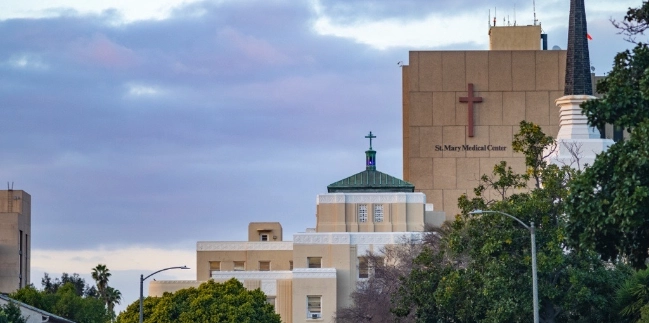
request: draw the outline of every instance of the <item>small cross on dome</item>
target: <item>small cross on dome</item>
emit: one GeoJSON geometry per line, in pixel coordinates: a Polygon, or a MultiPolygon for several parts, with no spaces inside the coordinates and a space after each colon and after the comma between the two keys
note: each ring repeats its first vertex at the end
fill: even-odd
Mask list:
{"type": "Polygon", "coordinates": [[[377,137],[373,135],[371,131],[370,130],[369,135],[365,136],[365,138],[369,138],[370,142],[370,145],[369,149],[372,150],[372,139],[377,137]]]}

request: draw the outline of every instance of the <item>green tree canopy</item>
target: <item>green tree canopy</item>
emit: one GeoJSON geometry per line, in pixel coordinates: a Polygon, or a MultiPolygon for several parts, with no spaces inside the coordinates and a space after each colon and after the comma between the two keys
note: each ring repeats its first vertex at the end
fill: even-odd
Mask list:
{"type": "MultiPolygon", "coordinates": [[[[571,185],[569,201],[566,211],[569,219],[568,233],[572,247],[579,249],[594,249],[605,259],[625,259],[636,268],[645,268],[649,250],[649,197],[649,48],[640,42],[632,51],[627,50],[617,55],[611,72],[597,84],[597,91],[603,94],[603,98],[586,102],[581,106],[591,125],[600,127],[607,123],[623,128],[630,132],[630,139],[616,143],[607,151],[598,156],[592,166],[586,169],[571,185]]],[[[625,21],[635,28],[645,29],[649,10],[649,3],[645,2],[640,9],[630,9],[625,21]]]]}
{"type": "MultiPolygon", "coordinates": [[[[265,294],[258,289],[250,291],[244,288],[242,284],[234,278],[224,283],[217,283],[211,280],[202,284],[197,288],[182,289],[174,293],[166,293],[161,297],[147,297],[143,302],[144,314],[144,322],[151,323],[281,323],[279,315],[274,312],[273,306],[267,303],[265,294]]],[[[139,300],[129,305],[126,310],[118,315],[116,323],[136,323],[139,319],[139,300]]]]}
{"type": "MultiPolygon", "coordinates": [[[[111,308],[107,308],[104,299],[99,297],[97,291],[94,287],[89,287],[81,277],[77,273],[70,275],[64,272],[59,280],[59,278],[52,280],[46,272],[41,282],[43,289],[39,291],[32,285],[27,286],[14,292],[10,297],[24,303],[79,323],[109,323],[114,315],[111,308]]],[[[119,296],[119,291],[113,289],[114,297],[119,296]]]]}
{"type": "Polygon", "coordinates": [[[10,302],[4,305],[0,306],[0,323],[26,323],[26,319],[21,315],[20,307],[15,304],[10,302]]]}
{"type": "Polygon", "coordinates": [[[533,317],[530,232],[514,220],[499,214],[472,215],[468,212],[477,209],[499,211],[513,215],[528,224],[533,221],[537,228],[536,235],[540,312],[541,322],[618,322],[619,317],[613,297],[617,286],[630,274],[630,270],[622,265],[603,262],[596,253],[586,250],[572,250],[567,247],[565,207],[569,181],[578,174],[567,166],[561,168],[540,162],[543,157],[541,151],[533,148],[552,140],[541,132],[538,126],[522,121],[521,132],[516,137],[515,149],[526,155],[527,174],[517,174],[504,162],[495,166],[493,176],[483,176],[482,183],[474,191],[475,198],[461,197],[459,203],[462,213],[447,227],[435,233],[438,237],[436,244],[428,245],[416,260],[417,265],[405,279],[400,293],[395,298],[395,313],[404,316],[414,311],[419,322],[531,322],[533,317]],[[535,188],[522,192],[516,188],[525,186],[529,180],[535,188]]]}

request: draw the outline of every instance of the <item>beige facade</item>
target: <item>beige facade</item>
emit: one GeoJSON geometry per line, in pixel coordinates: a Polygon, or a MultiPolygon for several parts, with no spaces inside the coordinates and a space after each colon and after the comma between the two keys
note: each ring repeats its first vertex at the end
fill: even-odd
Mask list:
{"type": "Polygon", "coordinates": [[[0,190],[0,293],[10,293],[29,284],[30,280],[31,233],[31,196],[23,190],[0,190]]]}
{"type": "Polygon", "coordinates": [[[250,223],[248,231],[248,241],[201,241],[197,243],[197,277],[195,281],[152,281],[149,286],[149,295],[158,296],[184,288],[195,287],[210,279],[221,282],[233,278],[240,280],[247,289],[262,289],[285,323],[320,322],[333,322],[336,310],[351,305],[350,295],[359,280],[367,279],[368,271],[360,267],[361,259],[369,252],[380,253],[384,246],[406,241],[420,241],[425,224],[440,225],[444,220],[443,212],[433,212],[433,206],[426,203],[426,195],[418,192],[390,192],[383,186],[395,183],[406,186],[411,184],[391,178],[385,183],[386,175],[369,169],[364,184],[353,181],[353,192],[345,192],[347,183],[343,181],[330,185],[337,192],[318,195],[317,200],[316,228],[292,235],[294,241],[283,241],[281,224],[274,222],[250,223]],[[378,178],[383,182],[375,186],[374,175],[378,178]],[[362,192],[363,185],[372,186],[368,191],[362,192]]]}
{"type": "Polygon", "coordinates": [[[566,52],[559,50],[517,50],[526,42],[535,43],[538,49],[540,32],[536,26],[518,27],[491,27],[492,47],[503,49],[512,46],[513,50],[461,51],[410,51],[409,65],[403,67],[403,155],[404,179],[414,184],[417,191],[425,193],[428,201],[434,205],[436,210],[445,211],[447,220],[451,220],[458,213],[457,200],[462,194],[472,195],[482,174],[491,174],[494,165],[504,160],[518,172],[525,171],[524,157],[512,151],[511,143],[521,121],[525,120],[539,124],[548,135],[556,136],[559,128],[559,111],[554,101],[563,95],[565,72],[566,52]],[[507,43],[493,36],[521,36],[521,42],[507,43]],[[470,108],[467,98],[475,100],[470,108]]]}
{"type": "Polygon", "coordinates": [[[542,31],[540,25],[529,25],[527,26],[492,26],[489,30],[490,50],[541,50],[541,35],[542,31]]]}

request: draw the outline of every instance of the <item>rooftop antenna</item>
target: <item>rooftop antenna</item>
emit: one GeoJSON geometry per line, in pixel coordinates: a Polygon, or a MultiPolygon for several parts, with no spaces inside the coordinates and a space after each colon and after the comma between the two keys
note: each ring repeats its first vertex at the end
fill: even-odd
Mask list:
{"type": "Polygon", "coordinates": [[[495,27],[496,25],[496,21],[497,11],[497,7],[495,7],[494,16],[493,21],[495,27]]]}
{"type": "Polygon", "coordinates": [[[534,21],[534,25],[536,25],[538,20],[537,20],[536,16],[535,5],[535,0],[533,0],[533,7],[534,21]]]}
{"type": "Polygon", "coordinates": [[[514,25],[515,27],[517,22],[516,19],[516,4],[514,4],[514,25]]]}

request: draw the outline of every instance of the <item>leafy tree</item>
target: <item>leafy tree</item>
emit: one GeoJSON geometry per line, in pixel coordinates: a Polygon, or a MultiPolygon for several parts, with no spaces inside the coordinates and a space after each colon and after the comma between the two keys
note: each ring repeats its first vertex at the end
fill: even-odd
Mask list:
{"type": "MultiPolygon", "coordinates": [[[[630,132],[630,139],[615,144],[607,151],[599,155],[593,164],[571,183],[570,201],[566,210],[569,220],[568,232],[572,246],[579,249],[594,249],[605,259],[624,259],[636,268],[646,268],[646,260],[649,255],[649,222],[645,220],[649,215],[649,49],[646,44],[639,43],[632,51],[626,50],[615,57],[614,66],[608,76],[597,84],[597,92],[604,94],[603,98],[586,102],[581,106],[591,125],[600,127],[607,123],[624,129],[630,132]]],[[[645,1],[640,9],[631,9],[624,19],[636,27],[625,29],[633,34],[646,30],[649,4],[645,1]]]]}
{"type": "Polygon", "coordinates": [[[26,323],[26,319],[21,315],[20,307],[13,303],[10,302],[0,307],[0,323],[26,323]]]}
{"type": "MultiPolygon", "coordinates": [[[[108,310],[104,299],[99,297],[95,287],[89,287],[81,277],[77,273],[70,275],[64,272],[60,278],[53,279],[46,273],[41,281],[43,290],[39,291],[31,285],[21,289],[10,295],[14,299],[62,317],[81,323],[103,323],[110,322],[115,313],[112,312],[113,306],[108,310]]],[[[111,287],[106,288],[111,291],[113,299],[113,305],[119,302],[121,297],[121,293],[111,287]]]]}
{"type": "Polygon", "coordinates": [[[88,288],[88,287],[85,281],[79,274],[75,273],[71,275],[67,273],[63,273],[60,279],[56,278],[53,282],[48,273],[44,273],[44,277],[42,278],[41,283],[43,290],[47,292],[52,294],[56,293],[59,288],[63,285],[69,282],[75,287],[76,294],[79,296],[84,296],[88,288]]]}
{"type": "Polygon", "coordinates": [[[393,311],[400,316],[415,314],[418,322],[528,322],[532,320],[532,293],[530,232],[508,217],[489,213],[475,215],[468,213],[475,209],[485,209],[508,213],[527,223],[534,222],[536,226],[536,237],[539,291],[540,322],[618,322],[619,317],[612,297],[618,285],[631,273],[624,265],[601,261],[597,254],[586,249],[574,250],[567,247],[565,210],[569,182],[579,173],[567,166],[561,167],[541,162],[544,156],[540,148],[553,140],[542,133],[538,126],[523,121],[520,132],[515,138],[514,148],[526,155],[528,173],[516,174],[504,162],[495,166],[493,177],[483,176],[482,183],[474,191],[474,199],[463,195],[458,201],[462,211],[448,229],[437,232],[438,245],[425,244],[423,251],[416,260],[416,266],[404,280],[393,311]],[[485,192],[490,190],[503,192],[496,201],[485,198],[485,192]],[[526,184],[530,178],[535,188],[524,192],[514,189],[526,184]]]}
{"type": "MultiPolygon", "coordinates": [[[[193,323],[197,322],[212,323],[281,323],[279,315],[274,312],[273,306],[266,302],[266,297],[259,289],[251,291],[245,289],[239,281],[232,279],[223,283],[217,283],[211,280],[202,284],[197,288],[182,289],[174,293],[166,293],[161,297],[147,297],[144,301],[143,307],[144,311],[144,322],[154,323],[193,323]]],[[[136,323],[139,319],[139,300],[129,305],[126,310],[118,316],[116,322],[121,323],[136,323]]]]}

